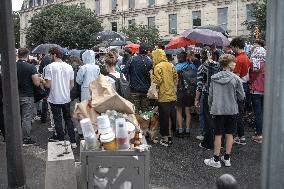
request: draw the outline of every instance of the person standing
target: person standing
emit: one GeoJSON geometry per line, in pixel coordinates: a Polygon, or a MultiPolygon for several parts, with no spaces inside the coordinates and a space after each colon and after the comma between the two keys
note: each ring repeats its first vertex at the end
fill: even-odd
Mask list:
{"type": "Polygon", "coordinates": [[[80,67],[79,71],[77,72],[76,81],[81,87],[81,101],[88,100],[90,100],[91,96],[90,87],[90,83],[98,78],[98,77],[100,73],[100,68],[95,63],[95,52],[91,50],[87,50],[82,54],[82,58],[84,65],[80,67]]]}
{"type": "Polygon", "coordinates": [[[153,66],[151,59],[147,56],[148,51],[148,47],[144,44],[141,44],[140,47],[139,54],[136,56],[131,57],[129,61],[123,70],[122,73],[129,76],[130,81],[131,97],[130,101],[134,104],[136,113],[140,111],[146,112],[149,108],[149,101],[147,98],[147,93],[151,85],[150,72],[153,66]]]}
{"type": "Polygon", "coordinates": [[[210,112],[213,117],[215,138],[214,143],[214,154],[213,158],[209,159],[205,159],[204,162],[207,166],[211,166],[217,168],[221,167],[220,159],[224,163],[226,167],[231,166],[230,156],[232,148],[233,142],[233,135],[236,129],[236,116],[238,113],[238,100],[243,100],[245,97],[245,95],[241,79],[237,75],[233,73],[236,65],[235,61],[235,57],[233,55],[225,54],[220,57],[220,65],[222,69],[219,73],[215,74],[211,77],[211,81],[209,91],[209,97],[208,99],[210,112]],[[220,153],[223,133],[226,137],[226,149],[225,155],[220,158],[220,153]]]}
{"type": "Polygon", "coordinates": [[[265,75],[265,69],[266,51],[267,50],[262,47],[256,47],[252,53],[251,58],[252,63],[253,65],[251,69],[250,79],[249,84],[250,82],[250,89],[252,100],[253,108],[255,116],[256,128],[256,132],[255,136],[252,137],[253,141],[258,143],[262,143],[262,136],[263,116],[263,105],[264,95],[265,75]]]}
{"type": "Polygon", "coordinates": [[[172,144],[172,137],[170,131],[171,130],[175,129],[176,121],[176,110],[175,108],[177,96],[176,95],[176,88],[178,80],[178,76],[175,68],[167,59],[165,52],[160,49],[156,49],[152,54],[154,65],[155,65],[154,70],[152,77],[152,81],[156,84],[159,89],[158,98],[158,104],[160,124],[160,133],[162,137],[160,144],[167,147],[172,144]]]}
{"type": "Polygon", "coordinates": [[[70,99],[70,91],[74,85],[74,72],[72,66],[62,61],[62,54],[60,51],[60,49],[55,47],[48,50],[52,60],[52,63],[47,66],[44,71],[45,73],[44,77],[45,81],[45,87],[50,89],[48,100],[49,104],[50,104],[55,126],[56,134],[58,135],[53,135],[50,139],[50,141],[64,141],[64,132],[62,124],[62,113],[66,125],[71,144],[71,146],[73,149],[77,147],[75,137],[74,126],[71,119],[70,106],[71,97],[70,99]]]}
{"type": "Polygon", "coordinates": [[[231,46],[236,55],[236,66],[234,72],[237,75],[241,78],[246,95],[246,99],[238,102],[239,112],[238,116],[237,117],[237,137],[235,137],[234,142],[237,144],[244,145],[246,144],[246,140],[244,134],[244,115],[245,101],[250,101],[249,96],[250,98],[249,85],[248,83],[249,79],[249,71],[251,64],[251,63],[245,51],[244,52],[245,43],[243,38],[237,37],[239,38],[234,38],[231,42],[230,46],[231,46]]]}
{"type": "Polygon", "coordinates": [[[177,107],[176,105],[177,113],[177,120],[178,126],[177,135],[178,137],[182,137],[184,136],[189,137],[190,135],[190,130],[191,116],[190,107],[194,106],[195,88],[196,87],[195,83],[188,83],[187,81],[191,79],[192,78],[185,78],[187,75],[187,77],[191,77],[195,75],[196,79],[197,71],[196,67],[192,64],[186,61],[187,56],[187,52],[181,52],[178,56],[178,62],[176,65],[176,70],[179,76],[177,88],[177,107]],[[183,108],[185,111],[185,116],[186,114],[185,122],[186,128],[184,133],[183,128],[183,108]],[[185,76],[184,72],[188,72],[185,76]],[[189,89],[193,88],[193,90],[189,89]],[[189,74],[190,71],[190,76],[189,74]]]}
{"type": "Polygon", "coordinates": [[[33,116],[34,104],[34,86],[39,86],[41,81],[37,73],[36,67],[34,65],[27,62],[29,57],[29,50],[26,48],[19,48],[18,52],[17,70],[18,86],[20,104],[21,116],[21,120],[23,132],[23,145],[25,146],[32,145],[36,143],[35,141],[31,139],[32,120],[33,116]]]}

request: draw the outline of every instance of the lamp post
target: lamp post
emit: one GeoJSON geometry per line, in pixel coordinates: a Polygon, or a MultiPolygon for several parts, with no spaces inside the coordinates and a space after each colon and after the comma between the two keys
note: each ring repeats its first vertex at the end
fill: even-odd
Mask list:
{"type": "Polygon", "coordinates": [[[1,66],[1,70],[3,94],[4,123],[6,127],[6,149],[7,167],[8,183],[8,187],[12,189],[21,188],[25,188],[26,181],[24,171],[23,159],[22,150],[22,132],[20,118],[20,112],[18,90],[17,73],[16,68],[15,45],[12,17],[12,6],[10,0],[1,0],[0,13],[0,40],[1,66]]]}

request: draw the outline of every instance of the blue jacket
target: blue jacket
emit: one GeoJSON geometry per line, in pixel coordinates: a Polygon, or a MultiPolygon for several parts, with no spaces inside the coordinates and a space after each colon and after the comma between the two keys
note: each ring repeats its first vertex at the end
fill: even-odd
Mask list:
{"type": "Polygon", "coordinates": [[[143,55],[139,54],[139,55],[131,57],[129,61],[125,67],[122,72],[127,75],[129,76],[130,82],[130,87],[133,92],[144,93],[146,94],[148,91],[150,87],[151,84],[150,73],[151,68],[152,70],[153,64],[151,60],[147,55],[143,55]]]}
{"type": "Polygon", "coordinates": [[[88,100],[91,98],[91,95],[89,86],[91,82],[97,79],[100,73],[100,69],[99,66],[95,65],[95,55],[94,51],[90,50],[87,50],[87,51],[83,53],[82,57],[84,65],[81,67],[80,68],[77,74],[76,78],[76,82],[80,85],[81,85],[81,101],[88,100]]]}

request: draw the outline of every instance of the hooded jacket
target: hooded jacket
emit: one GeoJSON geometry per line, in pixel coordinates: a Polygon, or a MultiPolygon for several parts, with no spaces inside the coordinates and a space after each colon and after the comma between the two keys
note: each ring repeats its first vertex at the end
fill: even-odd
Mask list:
{"type": "Polygon", "coordinates": [[[238,114],[238,105],[237,101],[239,100],[243,100],[245,97],[245,95],[241,79],[235,74],[231,72],[227,71],[221,71],[211,77],[211,82],[209,90],[209,95],[208,100],[210,113],[213,115],[234,115],[238,114]]]}
{"type": "Polygon", "coordinates": [[[175,68],[172,64],[167,61],[166,55],[164,51],[160,49],[156,50],[152,53],[153,60],[153,64],[155,65],[153,74],[152,75],[152,83],[153,81],[157,85],[159,89],[158,100],[160,102],[171,102],[176,101],[177,97],[176,96],[176,89],[178,78],[178,76],[175,68]]]}
{"type": "Polygon", "coordinates": [[[91,82],[97,79],[100,73],[100,69],[99,66],[95,65],[95,55],[94,51],[90,50],[88,50],[82,54],[82,59],[84,64],[79,70],[76,77],[76,81],[80,86],[81,84],[81,101],[88,100],[91,98],[91,94],[90,91],[89,86],[91,82]]]}

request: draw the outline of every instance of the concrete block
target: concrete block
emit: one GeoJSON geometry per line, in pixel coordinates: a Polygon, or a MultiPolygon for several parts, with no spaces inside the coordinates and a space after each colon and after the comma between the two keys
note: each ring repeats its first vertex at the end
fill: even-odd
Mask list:
{"type": "Polygon", "coordinates": [[[69,142],[65,142],[69,145],[68,146],[64,147],[64,142],[49,142],[48,145],[48,157],[46,165],[45,187],[45,189],[77,189],[76,173],[75,166],[75,161],[73,153],[69,142]]]}

